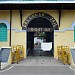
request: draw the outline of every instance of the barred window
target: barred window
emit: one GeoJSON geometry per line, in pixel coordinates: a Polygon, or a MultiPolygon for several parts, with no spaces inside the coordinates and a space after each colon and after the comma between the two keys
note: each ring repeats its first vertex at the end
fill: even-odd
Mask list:
{"type": "Polygon", "coordinates": [[[8,41],[7,40],[7,25],[4,23],[0,23],[0,42],[8,41]]]}

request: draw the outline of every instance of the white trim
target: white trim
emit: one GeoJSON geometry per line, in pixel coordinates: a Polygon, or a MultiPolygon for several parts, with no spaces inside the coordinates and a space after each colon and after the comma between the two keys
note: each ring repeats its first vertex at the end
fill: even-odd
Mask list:
{"type": "Polygon", "coordinates": [[[19,30],[16,28],[11,28],[11,30],[15,30],[17,32],[26,32],[26,30],[19,30]]]}
{"type": "Polygon", "coordinates": [[[75,69],[74,69],[70,66],[69,68],[74,71],[75,71],[75,69]]]}
{"type": "Polygon", "coordinates": [[[9,70],[13,68],[15,66],[12,66],[8,68],[8,69],[0,71],[0,72],[4,72],[9,70]]]}
{"type": "Polygon", "coordinates": [[[60,29],[58,30],[54,30],[54,32],[64,32],[69,30],[70,32],[70,30],[74,31],[75,23],[75,21],[73,21],[71,27],[69,28],[65,28],[61,30],[60,29]]]}
{"type": "Polygon", "coordinates": [[[10,47],[0,47],[3,48],[12,48],[10,47]]]}
{"type": "Polygon", "coordinates": [[[42,1],[38,0],[40,1],[37,0],[35,1],[0,1],[0,4],[35,4],[40,3],[38,4],[47,3],[49,4],[50,3],[75,3],[75,1],[44,1],[40,0],[42,1]]]}
{"type": "Polygon", "coordinates": [[[10,25],[8,21],[6,20],[0,20],[0,23],[5,23],[7,25],[7,29],[10,29],[10,25]]]}

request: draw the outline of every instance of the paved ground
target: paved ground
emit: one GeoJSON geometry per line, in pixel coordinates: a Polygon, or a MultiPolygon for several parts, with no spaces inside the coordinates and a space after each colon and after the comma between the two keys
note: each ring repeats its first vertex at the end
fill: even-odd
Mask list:
{"type": "Polygon", "coordinates": [[[52,67],[48,66],[14,66],[14,67],[7,71],[3,72],[1,72],[1,75],[75,75],[74,71],[72,70],[68,67],[65,67],[61,66],[63,67],[59,66],[60,67],[56,66],[50,66],[52,67]]]}
{"type": "Polygon", "coordinates": [[[20,61],[18,65],[21,64],[19,65],[32,66],[63,66],[63,63],[62,62],[55,59],[53,58],[55,57],[43,56],[37,56],[31,57],[32,56],[28,57],[22,61],[20,61]]]}
{"type": "Polygon", "coordinates": [[[59,61],[58,61],[52,57],[42,57],[44,56],[40,57],[39,56],[37,57],[29,57],[22,61],[18,64],[11,65],[14,66],[10,69],[3,72],[0,72],[0,75],[75,75],[75,73],[71,68],[70,70],[69,65],[64,65],[59,61]]]}

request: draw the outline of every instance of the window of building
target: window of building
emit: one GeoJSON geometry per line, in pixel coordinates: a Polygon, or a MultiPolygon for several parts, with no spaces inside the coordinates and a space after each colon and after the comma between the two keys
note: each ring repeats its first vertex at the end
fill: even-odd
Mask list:
{"type": "Polygon", "coordinates": [[[7,40],[7,27],[5,23],[0,23],[0,42],[8,41],[7,40]]]}

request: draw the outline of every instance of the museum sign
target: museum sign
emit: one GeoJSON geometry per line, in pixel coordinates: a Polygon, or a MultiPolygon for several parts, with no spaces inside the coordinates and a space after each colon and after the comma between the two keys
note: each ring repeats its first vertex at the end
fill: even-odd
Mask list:
{"type": "Polygon", "coordinates": [[[54,29],[58,30],[58,25],[55,19],[50,15],[46,13],[40,12],[36,12],[38,13],[31,14],[24,22],[22,26],[22,29],[25,30],[27,29],[28,25],[33,19],[38,18],[40,17],[45,18],[50,21],[53,26],[54,29]]]}
{"type": "Polygon", "coordinates": [[[27,32],[53,32],[53,28],[31,28],[33,27],[29,28],[28,27],[27,32]]]}

